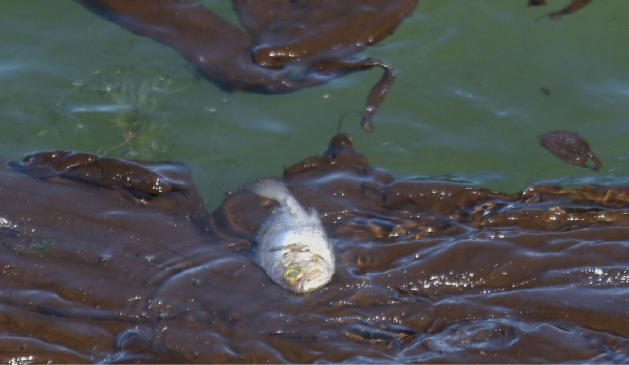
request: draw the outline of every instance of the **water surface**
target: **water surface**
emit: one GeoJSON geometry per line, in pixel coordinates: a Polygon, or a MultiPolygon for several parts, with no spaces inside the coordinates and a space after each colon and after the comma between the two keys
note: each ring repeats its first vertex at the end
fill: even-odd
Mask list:
{"type": "MultiPolygon", "coordinates": [[[[539,18],[564,4],[530,8],[522,1],[485,1],[481,2],[421,0],[412,16],[402,23],[394,35],[361,54],[388,60],[400,74],[375,120],[377,133],[365,134],[349,122],[344,131],[352,133],[357,147],[377,166],[384,167],[398,178],[443,177],[512,192],[544,179],[575,182],[622,182],[628,153],[623,145],[628,105],[629,75],[626,68],[629,52],[623,44],[629,26],[625,17],[628,5],[621,1],[594,2],[582,11],[555,21],[539,18]],[[560,163],[539,147],[536,135],[563,128],[581,134],[605,163],[599,174],[560,163]],[[545,96],[539,89],[548,88],[552,94],[545,96]]],[[[147,38],[138,37],[90,13],[72,1],[59,2],[7,0],[3,6],[0,74],[4,87],[0,95],[0,111],[4,126],[0,155],[17,160],[31,151],[51,149],[73,149],[121,155],[135,148],[112,148],[125,142],[124,131],[113,122],[121,111],[106,89],[126,83],[136,91],[146,82],[161,88],[151,94],[158,104],[147,120],[157,130],[146,134],[139,157],[182,161],[192,167],[194,178],[210,208],[220,203],[223,192],[260,177],[281,174],[282,168],[322,150],[335,132],[337,119],[344,111],[362,109],[366,95],[380,75],[378,70],[354,74],[322,86],[284,95],[228,94],[198,76],[176,52],[147,38]]],[[[206,6],[235,24],[237,20],[228,2],[203,1],[206,6]]]]}
{"type": "MultiPolygon", "coordinates": [[[[627,361],[627,241],[625,190],[614,190],[613,198],[572,197],[545,191],[553,203],[529,202],[521,196],[500,195],[455,208],[386,199],[386,187],[391,179],[433,183],[435,193],[450,193],[434,180],[515,193],[534,183],[627,185],[629,93],[628,2],[597,0],[579,12],[554,21],[541,17],[562,7],[569,0],[531,9],[522,1],[468,1],[420,0],[413,14],[389,38],[359,55],[385,59],[400,73],[374,120],[375,132],[367,135],[349,121],[342,130],[352,135],[355,149],[393,178],[364,167],[364,160],[351,160],[347,169],[298,173],[288,177],[298,197],[317,207],[335,244],[339,272],[327,288],[309,296],[295,298],[271,283],[250,257],[253,230],[270,212],[268,203],[235,194],[211,219],[216,225],[209,241],[188,219],[157,209],[142,209],[113,193],[74,183],[42,182],[4,169],[3,205],[14,212],[0,223],[3,244],[3,314],[11,319],[3,345],[15,361],[29,362],[29,348],[36,348],[38,359],[55,358],[61,361],[166,361],[175,362],[324,361],[501,362],[627,361]],[[564,163],[539,146],[538,134],[567,129],[584,137],[603,164],[599,173],[564,163]],[[73,197],[56,203],[54,193],[73,197]],[[47,192],[27,197],[27,190],[47,192]],[[26,201],[43,208],[33,212],[26,201]],[[504,222],[534,222],[511,226],[504,222]],[[23,335],[39,331],[36,339],[23,335]]],[[[16,161],[35,151],[73,149],[119,157],[183,162],[188,165],[209,213],[221,205],[225,192],[262,177],[281,176],[285,168],[325,150],[343,112],[362,109],[368,91],[381,75],[376,70],[353,74],[321,86],[286,95],[228,94],[202,78],[175,51],[105,21],[71,1],[4,1],[0,25],[0,117],[5,128],[0,139],[0,156],[16,161]]],[[[234,23],[238,22],[228,2],[203,0],[204,5],[234,23]]]]}

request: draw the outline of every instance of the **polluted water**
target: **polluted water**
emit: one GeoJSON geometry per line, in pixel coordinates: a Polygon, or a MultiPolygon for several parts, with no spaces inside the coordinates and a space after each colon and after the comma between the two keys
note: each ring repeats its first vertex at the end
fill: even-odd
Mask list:
{"type": "Polygon", "coordinates": [[[184,165],[173,163],[142,163],[82,154],[42,153],[28,157],[23,163],[5,163],[0,171],[3,225],[2,229],[3,305],[5,360],[29,354],[35,362],[350,362],[563,362],[568,361],[625,362],[629,349],[626,287],[629,283],[629,186],[587,186],[571,191],[555,185],[535,185],[512,195],[455,183],[423,181],[396,181],[385,171],[369,165],[367,158],[354,150],[348,135],[335,135],[324,155],[310,157],[285,169],[281,182],[301,206],[317,210],[323,229],[332,243],[336,271],[329,284],[302,296],[275,284],[256,261],[257,233],[270,217],[277,216],[278,202],[251,193],[251,185],[229,192],[222,205],[211,214],[207,214],[184,165]],[[106,176],[126,176],[123,182],[106,176]]]}

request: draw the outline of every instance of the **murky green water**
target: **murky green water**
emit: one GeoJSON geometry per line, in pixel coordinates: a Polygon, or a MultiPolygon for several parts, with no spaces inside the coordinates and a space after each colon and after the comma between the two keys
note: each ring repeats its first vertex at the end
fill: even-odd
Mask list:
{"type": "MultiPolygon", "coordinates": [[[[367,155],[373,165],[385,168],[398,178],[436,178],[462,181],[510,192],[542,180],[566,183],[628,183],[629,148],[626,142],[629,135],[629,2],[622,0],[595,1],[580,12],[555,21],[538,18],[569,3],[558,0],[545,7],[527,8],[525,0],[448,1],[442,0],[420,0],[415,11],[390,38],[360,54],[386,60],[400,72],[397,80],[376,117],[374,134],[362,133],[356,124],[347,123],[343,130],[352,133],[356,149],[367,155]],[[554,130],[569,130],[581,134],[604,164],[602,170],[597,173],[561,162],[539,146],[537,135],[554,130]],[[551,91],[548,96],[541,92],[542,87],[551,91]]],[[[148,159],[181,161],[189,165],[210,211],[222,200],[224,192],[261,177],[281,174],[284,167],[324,151],[342,112],[363,109],[366,94],[379,77],[379,71],[357,73],[322,86],[290,94],[272,96],[225,92],[198,76],[178,53],[149,39],[138,37],[96,16],[70,0],[3,0],[0,16],[0,120],[4,128],[0,137],[0,156],[18,160],[34,150],[71,149],[148,159]]],[[[233,22],[237,21],[228,1],[203,1],[204,5],[233,22]]]]}

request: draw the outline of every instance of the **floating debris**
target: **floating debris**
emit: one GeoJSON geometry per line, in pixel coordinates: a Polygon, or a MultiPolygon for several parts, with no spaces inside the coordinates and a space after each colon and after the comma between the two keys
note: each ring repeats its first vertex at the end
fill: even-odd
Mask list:
{"type": "Polygon", "coordinates": [[[594,171],[598,171],[602,164],[598,158],[594,154],[591,150],[587,142],[577,134],[569,131],[554,131],[549,133],[537,136],[540,138],[540,145],[545,148],[554,155],[565,162],[575,165],[588,168],[594,171]],[[595,166],[586,166],[588,159],[590,159],[594,162],[595,166]]]}
{"type": "Polygon", "coordinates": [[[120,157],[142,159],[167,152],[162,141],[169,124],[159,111],[160,105],[172,83],[172,80],[156,79],[142,82],[138,88],[126,78],[106,88],[108,95],[117,105],[120,112],[112,119],[112,123],[123,131],[122,136],[124,140],[121,144],[98,151],[106,155],[110,154],[115,150],[121,150],[120,157]],[[160,123],[154,119],[163,119],[160,123]]]}
{"type": "MultiPolygon", "coordinates": [[[[83,135],[81,140],[91,139],[89,145],[100,146],[96,152],[103,155],[142,160],[168,160],[166,136],[169,124],[162,110],[166,97],[185,89],[181,87],[174,87],[171,78],[157,77],[146,80],[134,80],[128,66],[125,70],[117,69],[113,76],[106,76],[107,72],[100,72],[81,83],[74,83],[71,90],[62,97],[52,110],[53,116],[61,116],[65,119],[53,118],[48,128],[39,132],[38,137],[48,137],[53,131],[62,136],[69,132],[80,133],[91,132],[83,135]],[[106,138],[102,133],[95,133],[96,129],[105,129],[106,138]],[[109,137],[112,133],[116,138],[113,143],[109,137]],[[111,142],[103,142],[102,138],[105,138],[111,142]],[[66,121],[71,121],[70,126],[66,121]]],[[[69,148],[76,149],[76,145],[69,148]]]]}

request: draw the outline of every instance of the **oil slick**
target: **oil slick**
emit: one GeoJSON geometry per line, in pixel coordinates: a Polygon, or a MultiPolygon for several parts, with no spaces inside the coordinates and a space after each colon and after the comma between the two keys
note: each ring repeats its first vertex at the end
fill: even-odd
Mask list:
{"type": "Polygon", "coordinates": [[[150,0],[120,1],[114,0],[75,0],[96,14],[138,35],[149,37],[175,50],[199,70],[202,75],[225,90],[270,94],[290,93],[302,88],[320,85],[353,72],[379,67],[384,70],[383,76],[372,88],[363,111],[362,129],[369,131],[372,118],[385,96],[395,77],[392,68],[383,61],[369,58],[351,59],[352,55],[382,40],[393,33],[402,20],[414,10],[417,0],[360,0],[332,1],[310,0],[296,1],[274,0],[232,0],[234,9],[245,32],[205,8],[202,4],[191,1],[171,0],[156,1],[150,0]]]}
{"type": "Polygon", "coordinates": [[[257,183],[246,189],[264,198],[276,200],[280,205],[276,213],[267,220],[258,233],[258,263],[264,270],[271,280],[282,287],[296,294],[303,294],[311,292],[322,287],[330,281],[335,270],[335,262],[332,245],[323,228],[318,213],[312,208],[308,213],[292,195],[284,184],[278,181],[268,179],[257,183]]]}
{"type": "Polygon", "coordinates": [[[565,162],[575,165],[588,168],[594,171],[598,171],[602,164],[598,158],[594,154],[591,150],[587,142],[577,134],[569,131],[554,131],[549,133],[537,136],[540,138],[540,145],[545,148],[554,155],[565,162]],[[586,165],[589,158],[596,165],[591,167],[586,165]]]}
{"type": "Polygon", "coordinates": [[[140,185],[144,168],[174,188],[144,199],[126,199],[133,188],[94,179],[97,162],[75,164],[78,153],[22,163],[23,171],[16,171],[6,159],[0,165],[0,241],[1,291],[8,294],[0,306],[6,345],[0,359],[6,363],[27,353],[38,363],[142,362],[147,363],[243,363],[355,362],[359,361],[412,363],[432,360],[447,363],[488,362],[478,348],[491,349],[493,363],[534,362],[543,357],[548,363],[626,361],[629,316],[625,294],[629,280],[629,187],[625,185],[588,185],[570,190],[554,184],[535,184],[512,195],[446,181],[397,181],[385,171],[369,165],[367,158],[354,149],[347,134],[333,137],[326,153],[301,160],[285,170],[283,180],[290,189],[290,195],[306,208],[316,207],[327,236],[344,242],[335,248],[338,262],[332,282],[308,296],[293,296],[270,282],[260,268],[243,254],[252,246],[252,232],[260,222],[276,220],[284,208],[269,218],[270,200],[255,197],[244,187],[229,194],[219,208],[208,218],[187,169],[182,164],[117,161],[116,174],[129,176],[140,185]],[[189,219],[197,207],[203,213],[197,221],[189,219]],[[559,323],[571,329],[549,331],[559,323]]]}

